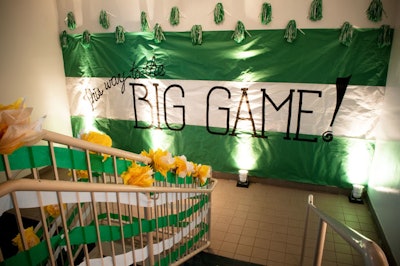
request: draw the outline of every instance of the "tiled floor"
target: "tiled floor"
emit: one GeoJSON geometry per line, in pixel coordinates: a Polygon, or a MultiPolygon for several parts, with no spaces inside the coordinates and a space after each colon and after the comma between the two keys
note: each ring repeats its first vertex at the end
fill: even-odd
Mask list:
{"type": "MultiPolygon", "coordinates": [[[[300,265],[300,258],[306,217],[307,199],[309,194],[314,195],[314,204],[324,212],[358,231],[379,244],[379,237],[367,203],[361,204],[349,203],[347,195],[310,191],[258,183],[250,183],[249,188],[236,187],[236,180],[220,179],[212,195],[211,247],[207,251],[218,255],[268,266],[279,265],[300,265]]],[[[328,227],[322,265],[363,265],[361,256],[340,237],[328,227]]],[[[309,226],[309,232],[306,239],[306,250],[304,258],[304,265],[312,265],[318,227],[318,221],[315,215],[311,215],[309,226]]]]}

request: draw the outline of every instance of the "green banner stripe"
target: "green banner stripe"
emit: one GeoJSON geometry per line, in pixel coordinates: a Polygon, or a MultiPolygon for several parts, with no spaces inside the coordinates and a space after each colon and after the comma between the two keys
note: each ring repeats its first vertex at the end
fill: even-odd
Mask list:
{"type": "Polygon", "coordinates": [[[238,81],[248,80],[250,74],[252,82],[279,82],[302,83],[334,84],[337,77],[353,75],[350,84],[377,86],[385,86],[391,47],[377,48],[379,29],[354,29],[353,39],[349,48],[339,42],[340,29],[302,29],[303,34],[298,34],[294,43],[287,43],[284,37],[284,30],[250,30],[251,37],[247,37],[240,45],[232,41],[232,31],[203,31],[203,45],[192,45],[189,32],[165,32],[166,40],[159,44],[154,44],[153,35],[147,32],[126,33],[124,44],[115,44],[115,33],[95,33],[91,34],[90,46],[82,45],[82,35],[68,35],[68,48],[63,48],[63,53],[65,73],[67,77],[103,77],[132,76],[142,73],[141,78],[152,69],[145,67],[154,56],[159,68],[165,69],[165,75],[156,77],[164,79],[199,80],[215,80],[238,81]]]}

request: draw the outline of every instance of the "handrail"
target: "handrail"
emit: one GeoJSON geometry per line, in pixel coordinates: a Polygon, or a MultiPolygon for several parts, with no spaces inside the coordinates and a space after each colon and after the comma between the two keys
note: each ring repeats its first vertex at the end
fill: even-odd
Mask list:
{"type": "Polygon", "coordinates": [[[93,143],[87,141],[57,133],[52,131],[43,130],[44,134],[43,140],[71,146],[78,147],[95,152],[104,154],[113,155],[131,160],[147,163],[151,162],[150,158],[137,154],[119,149],[105,146],[93,143]]]}
{"type": "Polygon", "coordinates": [[[369,266],[388,266],[389,264],[385,254],[381,248],[372,240],[366,237],[350,227],[340,222],[321,211],[314,204],[313,199],[313,195],[309,195],[308,198],[306,224],[304,234],[301,260],[301,265],[303,265],[305,250],[305,246],[310,210],[314,212],[319,218],[320,223],[318,239],[314,260],[314,265],[321,265],[322,261],[323,249],[327,225],[328,225],[356,250],[362,255],[364,261],[364,265],[369,266]]]}

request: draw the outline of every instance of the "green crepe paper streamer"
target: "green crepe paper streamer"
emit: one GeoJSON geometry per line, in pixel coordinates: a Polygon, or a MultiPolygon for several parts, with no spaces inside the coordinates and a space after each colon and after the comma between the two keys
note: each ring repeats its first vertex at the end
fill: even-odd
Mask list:
{"type": "Polygon", "coordinates": [[[291,43],[296,39],[297,35],[297,28],[295,20],[290,20],[286,27],[284,38],[285,38],[287,42],[291,43]]]}
{"type": "Polygon", "coordinates": [[[64,30],[60,36],[60,41],[62,48],[68,48],[68,36],[66,31],[64,30]]]}
{"type": "Polygon", "coordinates": [[[353,27],[349,22],[345,22],[342,27],[341,30],[341,32],[339,38],[340,43],[341,43],[346,46],[350,46],[351,42],[352,42],[353,34],[353,27]]]}
{"type": "Polygon", "coordinates": [[[267,25],[270,21],[271,23],[272,17],[272,9],[271,4],[270,4],[266,2],[262,5],[261,22],[262,24],[267,25]]]}
{"type": "Polygon", "coordinates": [[[109,17],[106,11],[102,10],[101,10],[99,18],[99,22],[101,26],[105,29],[108,29],[110,25],[109,18],[109,17]]]}
{"type": "Polygon", "coordinates": [[[247,33],[250,37],[251,36],[249,32],[247,31],[246,30],[244,24],[240,21],[238,21],[233,34],[232,37],[237,43],[241,43],[245,38],[245,36],[247,33]]]}
{"type": "Polygon", "coordinates": [[[141,30],[144,31],[148,31],[149,27],[147,19],[147,15],[146,12],[142,11],[141,14],[141,30]]]}
{"type": "Polygon", "coordinates": [[[178,7],[177,8],[176,6],[171,9],[170,18],[169,20],[171,25],[174,26],[178,25],[180,21],[179,18],[180,17],[180,13],[178,7]]]}
{"type": "Polygon", "coordinates": [[[74,30],[76,27],[75,17],[73,13],[74,12],[69,12],[67,15],[67,25],[70,30],[74,30]]]}
{"type": "Polygon", "coordinates": [[[123,27],[119,25],[119,26],[116,27],[115,35],[116,39],[116,43],[119,44],[121,44],[125,42],[125,32],[123,27]]]}
{"type": "Polygon", "coordinates": [[[219,24],[223,22],[224,18],[224,9],[222,3],[217,3],[214,9],[214,20],[216,24],[219,24]]]}
{"type": "Polygon", "coordinates": [[[192,44],[195,45],[201,45],[202,43],[202,26],[200,25],[194,25],[193,27],[192,25],[191,34],[192,44]]]}
{"type": "Polygon", "coordinates": [[[391,44],[392,38],[392,30],[391,30],[389,25],[382,25],[379,30],[378,37],[378,47],[381,48],[392,45],[391,44]]]}
{"type": "Polygon", "coordinates": [[[154,39],[156,43],[160,43],[164,40],[166,40],[164,35],[163,32],[161,25],[160,26],[157,22],[154,28],[154,39]]]}
{"type": "Polygon", "coordinates": [[[88,30],[85,30],[83,33],[82,39],[82,43],[85,45],[89,45],[90,44],[91,36],[88,30]]]}
{"type": "Polygon", "coordinates": [[[382,17],[382,13],[384,12],[383,7],[381,0],[372,0],[366,12],[369,20],[375,22],[381,21],[382,17]]]}
{"type": "Polygon", "coordinates": [[[309,14],[309,19],[312,21],[317,21],[321,20],[323,16],[322,15],[322,0],[313,0],[310,7],[309,14]]]}

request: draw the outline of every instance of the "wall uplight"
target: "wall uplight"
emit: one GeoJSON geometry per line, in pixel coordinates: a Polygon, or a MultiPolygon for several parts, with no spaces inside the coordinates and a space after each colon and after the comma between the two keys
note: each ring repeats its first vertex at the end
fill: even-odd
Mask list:
{"type": "Polygon", "coordinates": [[[246,187],[246,189],[249,185],[248,174],[248,170],[240,169],[242,170],[239,170],[238,180],[237,183],[237,187],[246,187]]]}
{"type": "Polygon", "coordinates": [[[349,196],[349,200],[350,202],[363,204],[363,200],[362,198],[364,187],[363,185],[357,184],[353,184],[353,187],[350,195],[349,196]]]}

